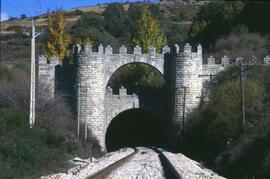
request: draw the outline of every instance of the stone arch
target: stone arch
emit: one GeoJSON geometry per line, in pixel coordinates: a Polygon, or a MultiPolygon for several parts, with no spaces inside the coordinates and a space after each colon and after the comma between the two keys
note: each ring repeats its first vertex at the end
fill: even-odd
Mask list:
{"type": "Polygon", "coordinates": [[[163,76],[164,76],[164,58],[163,56],[158,58],[147,58],[149,57],[145,54],[143,54],[139,56],[134,56],[130,54],[128,58],[123,57],[125,56],[120,56],[116,55],[109,59],[106,64],[105,71],[105,84],[108,84],[109,80],[113,74],[115,72],[121,68],[129,64],[136,63],[142,63],[150,66],[155,69],[163,76]]]}
{"type": "MultiPolygon", "coordinates": [[[[166,80],[164,74],[163,65],[155,65],[158,63],[151,64],[143,62],[138,62],[130,61],[132,62],[123,63],[119,63],[117,67],[118,68],[107,68],[107,70],[111,72],[109,73],[105,73],[109,75],[106,78],[105,82],[105,86],[107,87],[105,91],[105,99],[106,119],[106,128],[107,128],[112,119],[122,112],[130,109],[134,109],[134,108],[147,110],[149,109],[142,108],[139,104],[139,97],[135,94],[130,94],[132,95],[127,94],[127,89],[123,88],[122,86],[119,90],[119,95],[117,94],[113,94],[112,90],[108,85],[110,79],[113,75],[115,72],[129,64],[136,63],[140,63],[145,64],[156,70],[163,78],[166,84],[166,80]],[[111,109],[113,105],[114,109],[111,109]]],[[[156,112],[152,111],[148,111],[154,113],[156,114],[156,112]]]]}

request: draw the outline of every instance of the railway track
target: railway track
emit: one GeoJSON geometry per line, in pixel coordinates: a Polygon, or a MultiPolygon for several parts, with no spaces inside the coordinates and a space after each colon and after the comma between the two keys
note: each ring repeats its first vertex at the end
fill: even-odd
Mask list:
{"type": "Polygon", "coordinates": [[[106,178],[114,171],[118,168],[126,163],[131,158],[136,154],[138,153],[138,150],[135,148],[134,147],[135,151],[134,152],[123,158],[108,166],[93,175],[87,177],[86,179],[102,179],[106,178]]]}
{"type": "MultiPolygon", "coordinates": [[[[140,149],[136,148],[135,147],[135,151],[127,156],[106,167],[100,171],[92,175],[87,177],[87,179],[102,179],[109,178],[109,176],[119,168],[125,165],[131,158],[136,156],[136,154],[141,153],[140,149]]],[[[164,178],[173,179],[180,179],[182,178],[171,163],[167,158],[162,152],[160,149],[154,148],[146,148],[157,153],[161,164],[163,169],[164,174],[164,178]]]]}
{"type": "Polygon", "coordinates": [[[170,179],[182,179],[181,175],[180,175],[172,164],[167,157],[163,154],[161,150],[156,148],[152,148],[155,152],[159,154],[160,161],[164,171],[165,178],[170,179]]]}

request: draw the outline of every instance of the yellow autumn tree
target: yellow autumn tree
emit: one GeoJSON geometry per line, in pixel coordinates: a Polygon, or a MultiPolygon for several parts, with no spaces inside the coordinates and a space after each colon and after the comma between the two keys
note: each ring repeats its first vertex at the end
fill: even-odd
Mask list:
{"type": "Polygon", "coordinates": [[[142,12],[138,21],[137,31],[134,36],[132,40],[133,44],[136,45],[140,45],[145,53],[146,52],[147,52],[149,46],[152,46],[156,47],[157,51],[160,51],[162,47],[166,44],[167,40],[164,32],[159,23],[152,15],[150,11],[146,8],[145,7],[142,11],[142,12]]]}
{"type": "Polygon", "coordinates": [[[46,43],[45,56],[49,59],[53,56],[55,55],[58,59],[60,64],[62,64],[62,61],[64,57],[68,54],[68,50],[67,48],[70,41],[70,37],[65,31],[65,22],[64,15],[63,11],[59,10],[52,16],[53,15],[49,14],[47,16],[48,32],[47,31],[46,43]]]}

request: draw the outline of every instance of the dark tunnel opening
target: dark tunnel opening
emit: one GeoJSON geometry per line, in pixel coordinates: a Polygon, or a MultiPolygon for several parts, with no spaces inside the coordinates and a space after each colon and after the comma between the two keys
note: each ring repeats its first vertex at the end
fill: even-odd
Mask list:
{"type": "Polygon", "coordinates": [[[151,147],[149,146],[160,147],[164,147],[166,139],[165,127],[162,123],[160,119],[153,114],[140,109],[132,109],[123,112],[116,116],[111,122],[108,127],[106,134],[106,147],[108,152],[116,150],[125,147],[131,147],[144,146],[151,147]]]}

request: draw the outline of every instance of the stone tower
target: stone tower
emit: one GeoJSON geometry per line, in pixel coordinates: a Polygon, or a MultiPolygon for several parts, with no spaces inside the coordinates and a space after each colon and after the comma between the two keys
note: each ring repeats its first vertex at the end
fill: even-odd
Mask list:
{"type": "MultiPolygon", "coordinates": [[[[105,80],[105,63],[104,59],[105,59],[104,49],[101,44],[98,48],[98,53],[92,53],[92,48],[90,45],[86,45],[83,52],[78,53],[77,68],[77,83],[76,81],[77,87],[77,118],[83,123],[87,123],[88,128],[91,129],[92,134],[97,137],[97,139],[102,147],[106,146],[104,143],[105,127],[105,109],[104,105],[105,101],[105,91],[106,87],[104,82],[105,80]]],[[[105,49],[108,50],[108,48],[105,49]]]]}
{"type": "Polygon", "coordinates": [[[202,73],[202,49],[201,45],[197,45],[197,51],[192,53],[192,48],[189,44],[185,44],[183,52],[179,52],[179,48],[177,44],[175,47],[174,62],[174,70],[173,68],[174,74],[173,87],[174,91],[173,100],[174,104],[173,109],[174,107],[172,118],[175,131],[177,137],[180,133],[180,132],[184,130],[184,125],[186,121],[189,114],[199,105],[200,101],[202,86],[202,79],[200,76],[202,73]]]}
{"type": "Polygon", "coordinates": [[[47,99],[52,99],[54,98],[55,88],[55,67],[58,65],[57,60],[58,62],[57,57],[53,56],[50,60],[50,63],[47,62],[47,58],[43,55],[40,55],[38,59],[39,64],[38,73],[38,90],[41,92],[47,93],[47,99]]]}

